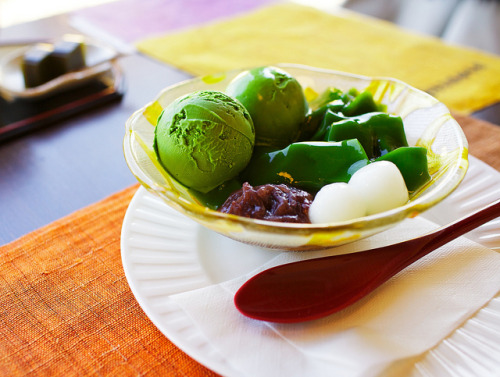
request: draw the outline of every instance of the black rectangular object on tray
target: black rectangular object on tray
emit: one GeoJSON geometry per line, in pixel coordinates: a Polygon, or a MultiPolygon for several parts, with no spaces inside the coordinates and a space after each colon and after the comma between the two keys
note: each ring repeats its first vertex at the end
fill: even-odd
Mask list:
{"type": "Polygon", "coordinates": [[[75,88],[69,89],[37,99],[35,98],[18,98],[11,100],[0,97],[0,143],[8,139],[63,120],[95,107],[100,106],[109,102],[121,100],[123,96],[123,87],[122,82],[110,82],[110,79],[96,77],[75,88]]]}

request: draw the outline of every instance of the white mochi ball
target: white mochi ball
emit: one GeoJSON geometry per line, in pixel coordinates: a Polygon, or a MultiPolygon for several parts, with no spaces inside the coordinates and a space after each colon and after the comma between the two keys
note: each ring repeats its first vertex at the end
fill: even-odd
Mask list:
{"type": "Polygon", "coordinates": [[[349,182],[349,186],[356,191],[365,203],[367,212],[367,215],[383,212],[403,205],[409,200],[408,191],[403,178],[399,170],[395,164],[389,161],[377,161],[365,166],[354,173],[349,182]]]}
{"type": "Polygon", "coordinates": [[[309,209],[309,220],[314,224],[344,221],[365,216],[366,208],[363,200],[359,196],[356,191],[351,188],[347,183],[332,183],[321,188],[315,197],[309,209]]]}

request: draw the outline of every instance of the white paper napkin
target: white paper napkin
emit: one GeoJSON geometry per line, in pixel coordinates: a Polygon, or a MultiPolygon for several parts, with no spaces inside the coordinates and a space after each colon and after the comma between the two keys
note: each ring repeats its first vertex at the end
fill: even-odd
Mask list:
{"type": "MultiPolygon", "coordinates": [[[[174,305],[184,312],[198,330],[219,352],[237,376],[381,376],[398,375],[403,368],[413,363],[412,359],[433,347],[468,319],[500,291],[500,254],[462,237],[442,247],[409,267],[371,294],[345,310],[325,318],[300,324],[276,324],[249,319],[238,312],[233,303],[234,293],[252,274],[219,284],[169,297],[169,305],[174,305]]],[[[400,239],[419,235],[437,226],[421,217],[405,221],[396,227],[371,238],[340,247],[337,251],[346,252],[374,247],[400,239]]],[[[325,252],[303,253],[282,252],[258,271],[280,264],[320,256],[325,252]]]]}

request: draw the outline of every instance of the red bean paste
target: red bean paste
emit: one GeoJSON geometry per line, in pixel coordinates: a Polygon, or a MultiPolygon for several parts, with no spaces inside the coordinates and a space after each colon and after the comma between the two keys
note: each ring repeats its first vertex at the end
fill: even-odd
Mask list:
{"type": "Polygon", "coordinates": [[[220,208],[220,212],[258,219],[280,222],[305,223],[310,223],[308,212],[310,206],[313,200],[313,196],[308,192],[283,184],[269,184],[253,187],[246,181],[241,189],[231,194],[220,208]]]}

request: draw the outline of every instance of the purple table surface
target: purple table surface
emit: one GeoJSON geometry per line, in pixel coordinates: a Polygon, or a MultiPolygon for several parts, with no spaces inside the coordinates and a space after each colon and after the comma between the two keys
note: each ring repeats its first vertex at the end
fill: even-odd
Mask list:
{"type": "Polygon", "coordinates": [[[94,7],[88,8],[74,12],[73,16],[85,21],[101,30],[126,42],[132,42],[146,37],[187,28],[229,17],[252,10],[273,2],[273,0],[209,0],[121,0],[94,7]]]}

